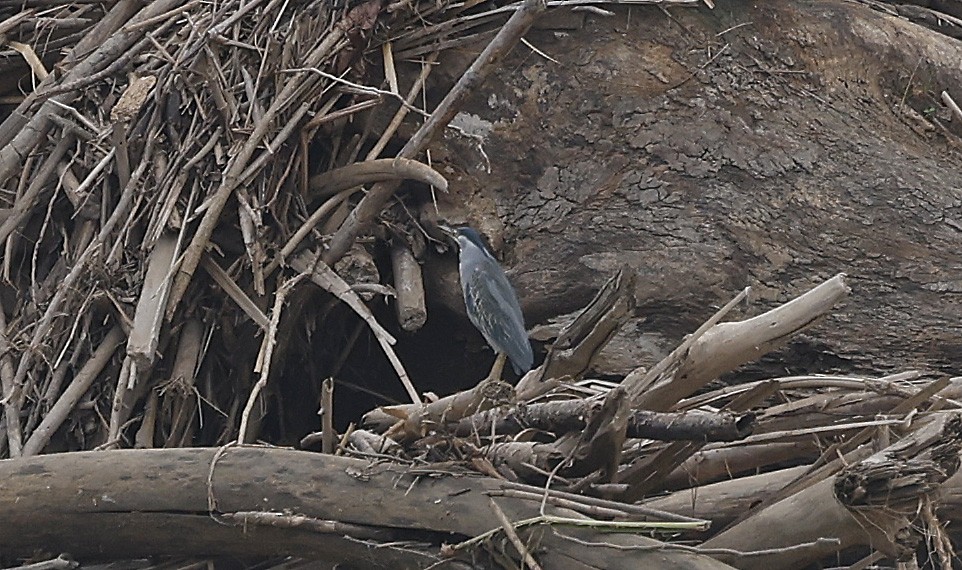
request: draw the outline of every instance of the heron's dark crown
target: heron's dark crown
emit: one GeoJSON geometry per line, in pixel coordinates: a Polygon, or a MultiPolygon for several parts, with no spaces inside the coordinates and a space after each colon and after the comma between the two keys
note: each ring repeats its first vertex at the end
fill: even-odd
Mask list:
{"type": "Polygon", "coordinates": [[[476,246],[489,255],[493,255],[481,236],[477,231],[470,227],[466,226],[457,229],[458,236],[465,238],[467,241],[476,246]]]}

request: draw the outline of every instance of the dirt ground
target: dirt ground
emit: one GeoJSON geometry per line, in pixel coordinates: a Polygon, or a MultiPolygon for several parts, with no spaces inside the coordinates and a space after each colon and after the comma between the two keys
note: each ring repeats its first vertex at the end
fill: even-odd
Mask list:
{"type": "MultiPolygon", "coordinates": [[[[856,3],[776,1],[757,4],[723,1],[714,9],[639,7],[618,9],[609,17],[581,12],[551,17],[526,39],[545,57],[522,45],[456,121],[468,136],[450,135],[431,157],[452,180],[453,197],[440,197],[441,216],[461,216],[491,234],[519,288],[529,324],[538,324],[582,306],[597,287],[623,263],[639,271],[640,321],[610,347],[598,373],[617,373],[656,360],[744,286],[752,285],[754,301],[743,316],[783,302],[837,272],[847,273],[854,293],[843,310],[758,368],[758,372],[884,371],[918,366],[957,374],[962,340],[962,260],[962,168],[956,134],[962,131],[938,99],[943,88],[961,99],[960,42],[856,3]]],[[[428,295],[443,298],[447,284],[428,295]]]]}

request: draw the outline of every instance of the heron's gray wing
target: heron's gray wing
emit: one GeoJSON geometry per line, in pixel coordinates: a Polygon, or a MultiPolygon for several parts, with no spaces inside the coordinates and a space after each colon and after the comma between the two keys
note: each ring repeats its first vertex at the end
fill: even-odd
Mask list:
{"type": "Polygon", "coordinates": [[[519,374],[530,370],[533,364],[533,353],[524,324],[523,315],[515,292],[503,271],[495,260],[485,259],[474,264],[468,275],[462,275],[465,299],[472,322],[494,349],[507,355],[514,368],[519,374]]]}

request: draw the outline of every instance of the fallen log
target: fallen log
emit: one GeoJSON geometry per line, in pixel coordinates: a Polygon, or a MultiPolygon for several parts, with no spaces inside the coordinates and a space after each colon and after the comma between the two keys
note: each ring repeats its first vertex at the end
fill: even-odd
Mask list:
{"type": "MultiPolygon", "coordinates": [[[[71,453],[0,461],[0,527],[18,531],[0,533],[0,551],[6,556],[31,556],[36,549],[70,553],[75,556],[132,557],[151,555],[291,555],[352,564],[366,568],[420,568],[436,563],[445,568],[466,568],[462,561],[485,555],[483,540],[472,548],[442,550],[442,545],[466,541],[492,531],[488,541],[496,542],[502,526],[490,507],[489,497],[515,493],[511,500],[496,498],[499,507],[513,523],[538,517],[543,490],[526,486],[530,494],[516,496],[521,486],[489,478],[446,474],[439,470],[273,448],[241,447],[134,450],[71,453]]],[[[549,503],[544,513],[593,526],[531,524],[515,528],[535,557],[543,557],[547,568],[685,568],[703,570],[729,568],[718,561],[625,531],[615,532],[622,523],[589,519],[568,508],[556,507],[549,503]]]]}
{"type": "Polygon", "coordinates": [[[796,477],[805,472],[808,466],[802,465],[796,467],[709,484],[673,492],[664,496],[647,499],[639,504],[681,515],[708,519],[713,521],[713,530],[720,530],[753,507],[761,497],[777,492],[796,477]]]}
{"type": "MultiPolygon", "coordinates": [[[[807,464],[795,467],[712,483],[673,492],[667,495],[647,499],[639,505],[688,517],[712,520],[713,526],[711,530],[720,530],[755,506],[761,498],[775,493],[808,470],[807,464]]],[[[941,485],[936,503],[938,516],[946,525],[946,530],[955,541],[960,539],[959,527],[962,523],[962,471],[957,471],[941,485]]]]}
{"type": "MultiPolygon", "coordinates": [[[[838,476],[825,479],[752,515],[703,543],[704,548],[764,548],[773,550],[772,555],[739,561],[739,566],[745,568],[777,568],[802,567],[830,554],[855,546],[868,545],[898,560],[912,556],[921,536],[912,526],[919,512],[920,501],[932,497],[938,487],[959,468],[959,451],[962,446],[962,415],[944,412],[916,432],[862,461],[845,468],[838,476]],[[782,549],[826,537],[838,538],[840,544],[804,552],[782,549]]],[[[734,560],[730,556],[718,555],[719,560],[734,560]]]]}
{"type": "Polygon", "coordinates": [[[662,480],[660,488],[664,490],[678,490],[702,486],[730,479],[766,468],[771,469],[778,465],[808,463],[818,458],[820,451],[817,441],[813,438],[790,442],[778,442],[756,445],[703,449],[694,454],[662,480]]]}

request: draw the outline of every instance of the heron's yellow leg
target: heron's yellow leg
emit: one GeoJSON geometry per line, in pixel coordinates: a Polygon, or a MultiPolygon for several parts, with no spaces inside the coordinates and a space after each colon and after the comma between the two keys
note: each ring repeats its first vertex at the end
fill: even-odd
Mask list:
{"type": "Polygon", "coordinates": [[[496,381],[500,381],[502,378],[503,369],[506,362],[507,357],[505,353],[498,353],[495,361],[487,377],[488,380],[496,381]]]}

